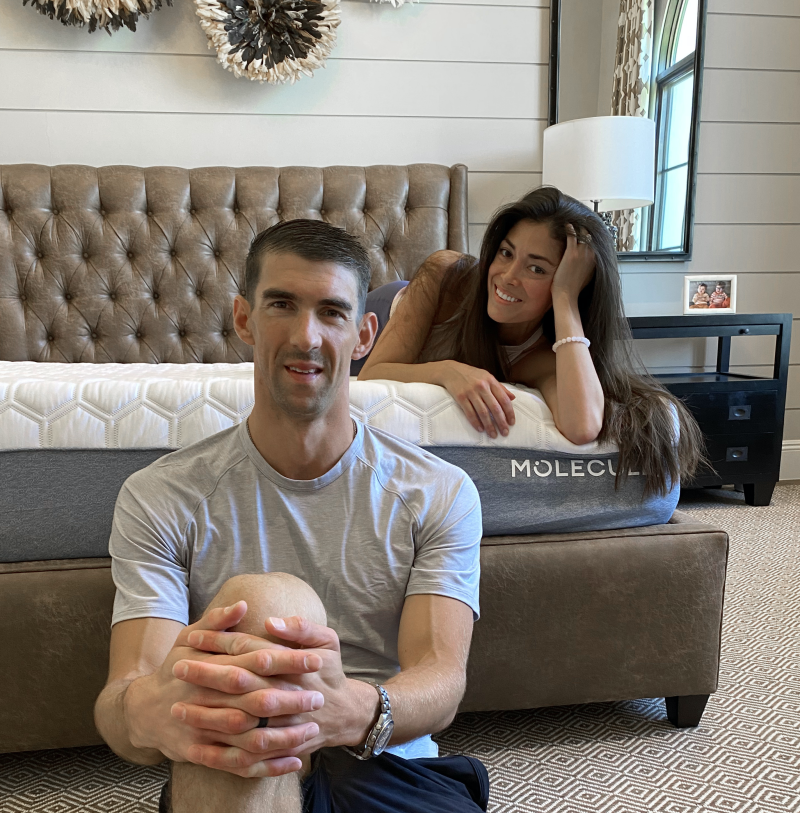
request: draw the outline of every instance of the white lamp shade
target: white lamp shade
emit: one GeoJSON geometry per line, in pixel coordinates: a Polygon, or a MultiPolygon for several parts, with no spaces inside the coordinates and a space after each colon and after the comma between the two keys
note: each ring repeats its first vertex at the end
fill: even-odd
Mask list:
{"type": "Polygon", "coordinates": [[[604,116],[562,122],[545,129],[543,143],[543,184],[555,186],[563,192],[589,205],[598,200],[598,211],[636,208],[652,204],[654,200],[655,145],[655,123],[647,118],[624,116],[604,116]]]}

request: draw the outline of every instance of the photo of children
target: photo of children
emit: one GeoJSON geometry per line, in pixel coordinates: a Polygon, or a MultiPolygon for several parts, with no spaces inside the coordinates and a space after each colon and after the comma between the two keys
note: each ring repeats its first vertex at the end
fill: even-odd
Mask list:
{"type": "Polygon", "coordinates": [[[735,312],[736,276],[713,279],[694,276],[686,276],[684,280],[684,314],[708,312],[724,312],[731,313],[735,312]]]}

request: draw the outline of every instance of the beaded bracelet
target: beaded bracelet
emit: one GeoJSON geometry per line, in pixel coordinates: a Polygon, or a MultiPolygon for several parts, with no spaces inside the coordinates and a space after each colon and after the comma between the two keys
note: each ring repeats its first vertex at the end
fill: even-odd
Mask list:
{"type": "Polygon", "coordinates": [[[559,347],[563,344],[571,342],[577,342],[585,344],[588,349],[591,343],[588,339],[584,337],[575,336],[571,336],[560,340],[555,343],[552,347],[553,352],[556,352],[559,347]]]}

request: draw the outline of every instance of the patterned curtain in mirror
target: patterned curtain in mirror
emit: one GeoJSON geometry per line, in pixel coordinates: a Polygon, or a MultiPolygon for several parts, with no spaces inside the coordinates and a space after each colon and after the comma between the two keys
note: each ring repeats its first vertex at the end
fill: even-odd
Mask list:
{"type": "MultiPolygon", "coordinates": [[[[653,34],[654,0],[620,0],[616,56],[612,92],[611,115],[648,117],[649,112],[649,94],[653,49],[653,34]]],[[[636,251],[636,240],[641,212],[633,209],[615,211],[613,221],[618,229],[617,251],[636,251]]]]}

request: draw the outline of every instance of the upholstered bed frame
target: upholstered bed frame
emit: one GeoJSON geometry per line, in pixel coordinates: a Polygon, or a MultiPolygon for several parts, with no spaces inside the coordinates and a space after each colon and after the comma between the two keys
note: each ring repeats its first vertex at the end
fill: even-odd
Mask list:
{"type": "MultiPolygon", "coordinates": [[[[431,165],[309,168],[159,168],[0,165],[0,362],[207,363],[250,361],[249,348],[237,339],[231,323],[231,299],[243,288],[244,258],[253,235],[280,219],[320,217],[361,237],[372,255],[373,286],[410,277],[426,256],[440,248],[467,251],[466,168],[431,165]]],[[[728,542],[726,533],[677,513],[667,525],[568,534],[484,537],[482,551],[482,617],[475,629],[463,710],[509,709],[662,696],[675,725],[696,725],[718,677],[721,617],[728,542]]],[[[74,746],[100,742],[92,720],[93,703],[105,680],[113,589],[108,557],[27,560],[24,552],[0,565],[0,752],[74,746]]],[[[31,523],[49,524],[19,479],[2,475],[33,460],[33,453],[0,450],[0,497],[28,510],[31,523]]],[[[53,528],[54,543],[66,551],[78,549],[67,528],[53,528]]]]}

